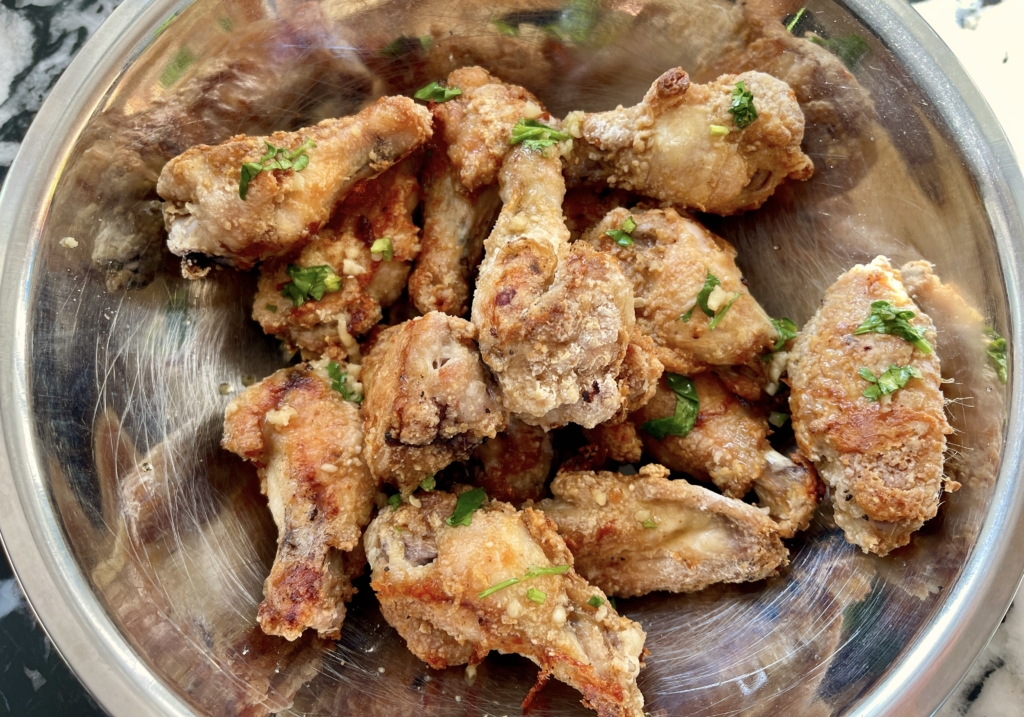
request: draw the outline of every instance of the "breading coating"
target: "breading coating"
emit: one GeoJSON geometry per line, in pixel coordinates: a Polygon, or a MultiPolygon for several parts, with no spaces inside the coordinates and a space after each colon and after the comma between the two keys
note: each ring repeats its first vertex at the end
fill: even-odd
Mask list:
{"type": "Polygon", "coordinates": [[[794,430],[801,452],[813,461],[824,481],[832,488],[836,522],[844,531],[848,541],[881,556],[909,542],[911,534],[936,514],[943,481],[943,454],[950,428],[945,415],[938,355],[926,354],[898,335],[870,333],[857,335],[853,332],[868,318],[874,301],[888,301],[898,310],[912,310],[915,315],[909,324],[924,331],[925,339],[934,345],[935,331],[931,321],[909,298],[899,275],[884,256],[867,265],[859,265],[842,275],[827,291],[820,308],[796,338],[789,359],[790,403],[794,430]],[[857,373],[865,367],[878,377],[893,365],[914,367],[922,378],[911,378],[904,387],[873,402],[861,394],[871,384],[857,373]]]}
{"type": "Polygon", "coordinates": [[[369,522],[377,487],[362,457],[363,441],[362,419],[359,408],[332,389],[325,361],[285,368],[249,388],[226,407],[222,447],[257,465],[262,488],[278,528],[278,550],[272,570],[264,585],[264,599],[257,618],[264,632],[295,640],[307,628],[316,629],[321,637],[338,638],[346,610],[345,603],[356,593],[351,580],[361,574],[365,563],[360,542],[363,527],[369,522]]]}
{"type": "Polygon", "coordinates": [[[756,581],[770,576],[787,563],[789,553],[781,541],[777,524],[755,507],[679,480],[669,480],[667,468],[653,463],[642,468],[636,476],[586,471],[559,473],[550,487],[554,497],[537,504],[558,526],[558,531],[575,557],[578,573],[609,594],[626,597],[662,590],[673,592],[694,592],[714,583],[756,581]]]}
{"type": "Polygon", "coordinates": [[[463,185],[471,191],[496,182],[503,160],[510,150],[509,142],[514,125],[521,118],[535,119],[545,114],[542,105],[530,92],[519,86],[503,83],[480,67],[466,67],[453,71],[447,78],[447,87],[458,87],[463,94],[453,100],[435,106],[434,112],[443,124],[443,138],[448,148],[448,154],[463,185]]]}
{"type": "Polygon", "coordinates": [[[409,157],[379,176],[356,184],[336,209],[331,219],[292,260],[278,259],[270,260],[261,265],[258,289],[254,302],[253,315],[266,333],[280,337],[289,348],[322,355],[330,347],[340,347],[342,355],[354,349],[354,337],[363,335],[382,319],[381,308],[392,305],[403,293],[412,262],[420,250],[419,230],[413,221],[413,214],[419,202],[419,184],[416,176],[417,158],[409,157]],[[281,291],[293,282],[288,273],[289,264],[300,267],[329,266],[341,279],[340,291],[325,293],[319,301],[312,297],[297,308],[281,291]],[[390,239],[393,255],[391,259],[370,252],[376,239],[390,239]]]}
{"type": "Polygon", "coordinates": [[[248,269],[264,259],[285,255],[298,249],[328,220],[336,204],[358,182],[380,174],[419,147],[432,136],[431,115],[425,108],[406,97],[383,97],[354,116],[328,120],[296,132],[277,132],[267,137],[237,136],[218,146],[197,145],[171,160],[163,167],[156,190],[165,201],[164,212],[170,251],[183,258],[195,253],[214,257],[238,269],[248,269]],[[315,142],[317,147],[308,149],[309,165],[300,171],[265,170],[250,181],[245,201],[238,196],[242,164],[258,161],[267,152],[266,143],[289,150],[299,148],[307,139],[315,142]]]}
{"type": "Polygon", "coordinates": [[[370,469],[377,478],[397,485],[404,496],[411,494],[423,479],[453,462],[465,460],[485,438],[494,438],[508,423],[497,389],[477,350],[475,328],[468,321],[434,311],[383,331],[363,363],[365,434],[365,456],[370,469]]]}
{"type": "Polygon", "coordinates": [[[696,221],[669,208],[634,211],[619,208],[612,211],[581,240],[605,255],[613,256],[632,285],[637,330],[653,339],[657,355],[667,371],[688,376],[709,369],[744,365],[760,376],[764,369],[760,357],[771,348],[778,335],[768,316],[748,290],[735,260],[737,251],[727,242],[709,231],[696,221]],[[695,303],[709,272],[721,283],[708,299],[709,307],[725,312],[712,330],[710,318],[695,303]],[[632,244],[623,248],[605,233],[620,229],[630,216],[638,226],[631,232],[632,244]],[[693,308],[687,322],[681,318],[693,308]]]}
{"type": "Polygon", "coordinates": [[[825,487],[812,464],[799,451],[795,451],[787,457],[769,448],[765,451],[766,465],[754,483],[754,490],[759,500],[759,507],[766,508],[770,516],[779,526],[780,538],[791,538],[798,532],[807,529],[825,491],[825,487]]]}
{"type": "Polygon", "coordinates": [[[496,185],[490,185],[471,193],[464,188],[442,144],[434,147],[423,175],[424,192],[422,249],[408,283],[410,297],[420,312],[438,311],[463,318],[468,312],[471,290],[477,267],[483,255],[483,241],[489,233],[500,210],[500,201],[496,185]]]}
{"type": "Polygon", "coordinates": [[[691,84],[684,70],[675,67],[657,79],[638,106],[591,114],[576,111],[566,117],[565,128],[577,139],[567,160],[567,172],[570,179],[584,181],[603,180],[613,186],[634,191],[678,206],[723,215],[735,214],[760,207],[785,178],[807,180],[813,172],[813,162],[799,149],[804,131],[804,116],[791,89],[784,82],[758,71],[725,76],[705,85],[691,84]],[[734,88],[740,83],[752,94],[758,118],[740,129],[729,112],[734,88]],[[725,135],[712,134],[712,126],[726,128],[725,135]]]}
{"type": "Polygon", "coordinates": [[[639,624],[618,615],[600,590],[591,586],[572,569],[573,558],[551,520],[530,507],[518,512],[508,504],[492,501],[473,513],[470,525],[451,527],[445,523],[456,507],[456,496],[436,491],[419,497],[421,508],[406,504],[395,510],[383,509],[368,528],[364,542],[372,570],[372,584],[385,618],[407,640],[410,650],[436,670],[455,664],[478,663],[492,650],[523,655],[539,666],[538,687],[552,676],[582,692],[584,704],[603,717],[642,717],[644,700],[635,682],[643,660],[645,633],[639,624]],[[564,565],[557,574],[542,574],[479,596],[502,582],[525,576],[532,568],[548,569],[564,565]],[[596,608],[587,602],[595,597],[601,602],[596,608]]]}
{"type": "Polygon", "coordinates": [[[519,505],[528,500],[540,500],[544,495],[546,483],[554,460],[554,451],[551,434],[538,427],[528,425],[513,417],[509,421],[507,428],[495,437],[484,441],[473,453],[471,471],[474,484],[483,488],[491,498],[519,505]]]}
{"type": "Polygon", "coordinates": [[[557,147],[549,147],[544,153],[519,145],[508,155],[500,174],[503,207],[495,228],[487,239],[473,303],[472,320],[479,330],[481,354],[502,387],[506,409],[527,423],[550,429],[572,422],[591,428],[614,415],[622,403],[617,378],[634,325],[632,290],[614,258],[578,242],[570,247],[561,209],[565,188],[557,147]]]}

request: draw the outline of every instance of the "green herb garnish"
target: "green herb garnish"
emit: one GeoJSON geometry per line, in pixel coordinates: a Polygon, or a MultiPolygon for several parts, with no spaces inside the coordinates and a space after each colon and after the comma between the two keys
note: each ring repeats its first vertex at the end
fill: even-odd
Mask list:
{"type": "Polygon", "coordinates": [[[197,61],[197,56],[186,47],[181,47],[171,61],[166,65],[159,78],[159,82],[164,88],[168,88],[180,79],[187,69],[197,61]]]}
{"type": "Polygon", "coordinates": [[[504,19],[499,18],[491,21],[491,23],[495,28],[499,34],[508,37],[515,37],[519,35],[519,27],[510,23],[504,19]]]}
{"type": "Polygon", "coordinates": [[[387,502],[391,507],[393,511],[397,511],[402,503],[400,494],[393,494],[388,498],[387,502]]]}
{"type": "Polygon", "coordinates": [[[436,480],[434,474],[430,474],[421,481],[419,485],[420,489],[429,492],[433,491],[436,487],[436,480]]]}
{"type": "Polygon", "coordinates": [[[932,347],[924,338],[924,331],[913,326],[908,321],[916,316],[912,310],[897,310],[887,301],[882,300],[872,302],[870,315],[853,333],[857,335],[872,333],[895,335],[914,345],[919,350],[926,355],[932,353],[932,347]]]}
{"type": "Polygon", "coordinates": [[[572,139],[570,135],[545,125],[534,119],[520,118],[514,126],[509,142],[510,146],[521,143],[529,149],[540,150],[552,146],[561,141],[572,139]]]}
{"type": "Polygon", "coordinates": [[[709,134],[712,136],[723,136],[728,135],[730,130],[725,126],[721,125],[711,124],[709,127],[709,134]]]}
{"type": "Polygon", "coordinates": [[[796,337],[799,331],[797,325],[789,318],[784,317],[780,319],[770,318],[771,323],[778,332],[779,336],[772,349],[772,352],[780,351],[788,341],[796,337]]]}
{"type": "Polygon", "coordinates": [[[327,365],[326,369],[328,374],[332,381],[331,385],[332,389],[340,393],[345,400],[358,404],[363,400],[363,396],[348,386],[347,381],[348,376],[347,372],[342,372],[338,363],[334,361],[330,361],[327,365]]]}
{"type": "Polygon", "coordinates": [[[996,370],[999,379],[1002,384],[1006,384],[1008,367],[1007,360],[1007,344],[1006,339],[999,334],[992,328],[986,327],[984,331],[986,338],[986,353],[996,370]]]}
{"type": "Polygon", "coordinates": [[[535,588],[529,588],[526,593],[527,599],[539,604],[543,604],[546,599],[546,593],[535,588]]]}
{"type": "Polygon", "coordinates": [[[570,567],[569,565],[556,565],[558,566],[540,567],[530,566],[527,571],[523,576],[509,579],[490,587],[478,594],[478,599],[483,599],[494,593],[528,579],[535,578],[542,575],[553,575],[566,573],[570,567]]]}
{"type": "Polygon", "coordinates": [[[640,427],[657,440],[661,440],[670,435],[685,437],[692,429],[696,421],[699,410],[699,399],[693,382],[687,377],[672,373],[665,373],[666,382],[676,395],[676,403],[674,415],[647,421],[640,427]]]}
{"type": "Polygon", "coordinates": [[[484,502],[487,498],[486,492],[481,488],[475,488],[471,490],[463,493],[458,496],[456,506],[452,516],[446,519],[446,524],[453,527],[460,526],[469,526],[472,521],[472,515],[484,502]]]}
{"type": "Polygon", "coordinates": [[[287,267],[287,273],[293,280],[281,288],[281,294],[290,299],[294,307],[300,307],[307,301],[311,300],[320,301],[325,293],[335,292],[341,289],[341,279],[329,265],[322,265],[302,267],[292,264],[287,267]]]}
{"type": "Polygon", "coordinates": [[[239,196],[244,202],[247,196],[249,184],[257,175],[266,170],[286,170],[301,171],[307,167],[310,162],[307,150],[317,147],[315,141],[307,138],[298,148],[291,150],[274,146],[270,143],[265,141],[267,152],[256,162],[248,162],[243,164],[240,171],[239,196]]]}
{"type": "Polygon", "coordinates": [[[380,56],[397,58],[407,54],[414,53],[425,52],[429,50],[433,43],[433,38],[429,35],[424,35],[419,37],[399,36],[387,45],[378,53],[380,56]]]}
{"type": "Polygon", "coordinates": [[[892,394],[897,390],[903,388],[911,378],[922,378],[921,373],[915,368],[909,365],[902,367],[892,364],[888,369],[877,377],[867,368],[862,368],[857,371],[860,377],[873,384],[862,392],[862,395],[872,401],[878,401],[881,396],[892,394]]]}
{"type": "Polygon", "coordinates": [[[713,331],[735,302],[739,298],[740,294],[739,292],[734,292],[732,297],[728,302],[718,310],[708,326],[709,330],[713,331]]]}
{"type": "Polygon", "coordinates": [[[790,22],[786,26],[786,30],[791,33],[792,33],[795,27],[798,23],[806,11],[806,7],[803,7],[795,14],[790,22]]]}
{"type": "Polygon", "coordinates": [[[371,254],[374,259],[378,256],[384,261],[391,261],[393,257],[393,242],[389,236],[374,240],[371,246],[371,254]]]}
{"type": "Polygon", "coordinates": [[[853,72],[861,59],[870,50],[867,41],[861,36],[853,33],[834,38],[823,38],[813,34],[806,37],[812,42],[826,48],[842,60],[847,69],[853,72]]]}
{"type": "Polygon", "coordinates": [[[642,526],[646,529],[653,529],[657,528],[657,523],[653,519],[649,518],[642,522],[642,526]]]}
{"type": "Polygon", "coordinates": [[[446,87],[434,81],[415,92],[413,96],[418,100],[437,103],[444,103],[462,95],[462,91],[457,87],[446,87]]]}
{"type": "Polygon", "coordinates": [[[604,604],[604,600],[600,597],[596,595],[589,597],[587,604],[594,608],[599,608],[604,604]]]}
{"type": "Polygon", "coordinates": [[[629,216],[622,224],[620,229],[607,231],[604,233],[613,239],[613,241],[620,246],[625,247],[631,246],[634,242],[631,236],[631,232],[635,230],[637,225],[633,217],[629,216]]]}
{"type": "Polygon", "coordinates": [[[787,413],[776,411],[772,411],[769,415],[768,420],[769,424],[777,428],[781,428],[790,417],[787,413]]]}
{"type": "Polygon", "coordinates": [[[758,116],[756,109],[753,102],[753,96],[751,92],[746,90],[743,80],[736,83],[733,89],[731,103],[728,112],[733,115],[733,120],[736,127],[741,129],[750,125],[758,116]]]}
{"type": "Polygon", "coordinates": [[[265,309],[271,313],[276,313],[278,309],[277,305],[269,303],[265,303],[265,309]]]}
{"type": "Polygon", "coordinates": [[[691,319],[695,308],[699,308],[712,320],[709,325],[709,330],[713,330],[738,297],[740,292],[735,292],[731,300],[716,313],[708,306],[708,299],[716,286],[720,286],[720,280],[706,269],[706,277],[704,285],[698,293],[695,301],[695,305],[677,319],[687,323],[691,319]]]}

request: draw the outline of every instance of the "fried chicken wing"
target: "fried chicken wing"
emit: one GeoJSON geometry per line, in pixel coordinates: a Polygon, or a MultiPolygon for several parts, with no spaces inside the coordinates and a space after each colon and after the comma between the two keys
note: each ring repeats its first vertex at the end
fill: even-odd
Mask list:
{"type": "Polygon", "coordinates": [[[679,480],[668,480],[669,470],[653,463],[640,469],[639,475],[628,477],[617,473],[584,471],[559,473],[550,487],[554,498],[542,501],[537,506],[556,523],[574,557],[580,574],[609,594],[628,597],[659,590],[678,592],[694,592],[714,583],[756,581],[771,575],[788,561],[788,552],[781,541],[777,524],[755,507],[679,480]]]}
{"type": "Polygon", "coordinates": [[[801,452],[812,460],[826,483],[832,488],[836,523],[844,530],[847,540],[879,556],[908,543],[912,534],[936,513],[943,482],[943,454],[950,429],[944,412],[939,357],[933,352],[928,353],[900,335],[856,332],[873,312],[872,302],[886,301],[897,311],[913,311],[908,326],[923,333],[925,340],[934,344],[935,330],[929,317],[921,312],[906,292],[899,274],[883,256],[868,265],[859,265],[842,275],[826,293],[821,306],[796,339],[789,360],[790,402],[794,430],[801,452]],[[913,367],[917,375],[908,377],[902,389],[894,382],[875,401],[864,395],[866,388],[880,386],[865,379],[865,369],[877,378],[894,367],[913,367]]]}
{"type": "Polygon", "coordinates": [[[759,507],[766,508],[770,516],[779,526],[780,538],[791,538],[798,532],[806,530],[826,490],[813,466],[799,451],[795,451],[788,457],[769,448],[764,453],[766,461],[764,468],[754,483],[754,490],[759,500],[759,507]]]}
{"type": "Polygon", "coordinates": [[[495,437],[484,441],[473,453],[471,470],[474,484],[483,488],[491,498],[519,505],[528,500],[541,500],[554,458],[554,450],[551,434],[538,427],[529,425],[513,417],[509,421],[507,428],[495,437]]]}
{"type": "Polygon", "coordinates": [[[436,491],[419,497],[421,507],[404,504],[396,511],[382,510],[369,527],[364,541],[372,569],[372,583],[386,620],[397,629],[416,656],[438,669],[454,664],[479,663],[492,650],[523,655],[539,666],[538,688],[552,676],[582,692],[584,704],[603,717],[642,717],[644,700],[635,682],[643,660],[645,633],[639,624],[618,615],[600,590],[591,586],[572,569],[573,558],[551,520],[530,507],[518,512],[506,503],[491,502],[473,513],[470,525],[449,526],[446,522],[456,508],[456,496],[436,491]],[[496,586],[513,579],[519,581],[496,590],[496,586]]]}
{"type": "Polygon", "coordinates": [[[472,319],[479,331],[481,354],[502,387],[506,408],[528,424],[551,428],[574,422],[589,428],[613,416],[623,402],[617,380],[634,324],[633,299],[630,287],[613,257],[576,242],[570,247],[561,209],[565,188],[556,146],[543,153],[518,145],[507,158],[501,172],[502,209],[495,228],[485,242],[485,253],[474,297],[472,319]]]}
{"type": "Polygon", "coordinates": [[[222,447],[256,464],[264,493],[278,529],[278,549],[272,570],[264,585],[264,599],[257,618],[264,632],[295,640],[308,628],[316,629],[321,637],[338,638],[348,602],[356,591],[351,581],[362,572],[365,562],[360,542],[363,527],[369,522],[377,486],[362,456],[363,433],[360,409],[332,388],[325,361],[282,369],[248,389],[226,407],[222,447]]]}
{"type": "Polygon", "coordinates": [[[359,181],[378,175],[422,145],[432,134],[430,112],[406,97],[384,97],[354,116],[328,120],[296,132],[278,132],[266,137],[248,137],[241,135],[217,146],[198,145],[169,161],[162,171],[156,189],[165,202],[164,211],[170,251],[179,256],[198,254],[214,257],[239,269],[249,269],[261,260],[284,255],[301,247],[315,231],[327,221],[336,203],[359,181]],[[309,139],[316,144],[307,150],[308,166],[301,170],[267,170],[259,172],[249,183],[246,200],[240,198],[240,172],[244,163],[258,163],[267,150],[267,143],[294,152],[309,139]]]}
{"type": "Polygon", "coordinates": [[[418,157],[406,159],[377,177],[356,184],[335,210],[330,222],[316,234],[294,259],[272,259],[261,265],[258,289],[254,302],[253,316],[266,333],[280,337],[289,348],[321,355],[331,347],[338,347],[343,353],[356,350],[354,338],[366,333],[383,318],[381,309],[394,303],[404,290],[412,262],[420,250],[419,230],[412,219],[419,202],[418,157]],[[298,307],[284,294],[293,282],[288,270],[290,266],[307,268],[328,265],[340,279],[339,291],[327,292],[318,300],[311,296],[298,307]],[[371,253],[371,247],[376,239],[389,239],[393,256],[371,253]]]}
{"type": "Polygon", "coordinates": [[[718,367],[724,370],[739,365],[749,367],[756,375],[764,371],[760,358],[772,345],[778,334],[767,315],[747,289],[735,261],[736,251],[728,242],[714,235],[693,219],[670,208],[632,211],[621,208],[611,211],[583,240],[604,255],[613,257],[632,285],[637,329],[653,339],[657,356],[667,371],[687,375],[718,367]],[[707,299],[708,306],[716,310],[716,323],[695,305],[709,273],[721,283],[707,299]],[[620,229],[629,216],[636,222],[630,246],[619,246],[606,232],[620,229]]]}
{"type": "Polygon", "coordinates": [[[466,67],[454,71],[447,78],[447,87],[458,87],[463,94],[453,100],[437,105],[433,111],[443,124],[443,136],[448,148],[448,154],[465,188],[471,191],[496,182],[503,160],[510,150],[509,142],[514,124],[521,118],[536,119],[545,113],[541,104],[531,93],[519,86],[503,83],[480,67],[466,67]]]}
{"type": "Polygon", "coordinates": [[[408,283],[410,297],[420,312],[438,311],[463,318],[468,312],[472,280],[483,254],[483,241],[491,229],[500,209],[500,201],[496,185],[489,185],[471,193],[464,188],[443,146],[434,148],[424,174],[424,193],[422,249],[408,283]]]}
{"type": "Polygon", "coordinates": [[[396,484],[404,495],[410,495],[423,479],[455,461],[464,461],[485,438],[493,438],[506,426],[507,420],[498,391],[477,350],[475,328],[468,321],[435,312],[384,330],[366,358],[362,377],[365,395],[365,453],[370,469],[376,477],[396,484]]]}
{"type": "Polygon", "coordinates": [[[575,112],[566,117],[565,127],[577,139],[567,160],[567,173],[572,180],[603,180],[613,186],[635,191],[678,206],[727,216],[760,207],[785,178],[805,180],[813,174],[813,162],[799,149],[804,131],[804,116],[791,89],[783,82],[759,71],[723,76],[705,85],[691,84],[685,72],[678,67],[659,76],[638,106],[591,114],[575,112]],[[757,118],[740,129],[729,112],[739,82],[752,96],[757,118]],[[726,128],[726,134],[712,134],[712,126],[726,128]]]}

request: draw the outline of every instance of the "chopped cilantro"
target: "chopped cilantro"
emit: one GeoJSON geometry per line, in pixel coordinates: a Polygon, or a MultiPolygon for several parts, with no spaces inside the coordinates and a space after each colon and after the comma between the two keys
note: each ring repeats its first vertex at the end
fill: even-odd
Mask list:
{"type": "Polygon", "coordinates": [[[777,411],[773,411],[769,414],[768,423],[777,428],[781,428],[786,422],[790,418],[789,414],[777,411]]]}
{"type": "Polygon", "coordinates": [[[733,115],[733,120],[736,127],[741,129],[750,125],[759,116],[753,102],[753,94],[745,88],[744,82],[740,81],[733,87],[731,103],[728,112],[733,115]]]}
{"type": "Polygon", "coordinates": [[[539,604],[543,604],[546,599],[546,593],[535,588],[531,588],[533,587],[527,589],[526,595],[527,599],[539,604]]]}
{"type": "Polygon", "coordinates": [[[293,150],[288,150],[282,147],[276,147],[270,143],[265,141],[267,152],[256,162],[245,162],[240,169],[239,196],[244,202],[247,196],[249,184],[258,174],[265,170],[286,170],[301,171],[307,167],[310,161],[306,150],[316,147],[315,141],[307,138],[299,147],[293,150]]]}
{"type": "Polygon", "coordinates": [[[397,511],[402,503],[400,494],[393,494],[388,498],[387,502],[391,507],[393,511],[397,511]]]}
{"type": "Polygon", "coordinates": [[[922,378],[921,373],[911,365],[901,367],[893,364],[884,372],[876,377],[869,368],[862,368],[857,371],[860,377],[873,384],[862,392],[862,395],[872,401],[878,401],[881,396],[888,395],[905,386],[911,378],[922,378]]]}
{"type": "Polygon", "coordinates": [[[1007,343],[1005,338],[1001,336],[992,328],[985,328],[986,344],[986,353],[993,365],[1002,384],[1006,384],[1007,380],[1007,343]]]}
{"type": "Polygon", "coordinates": [[[594,608],[599,608],[604,604],[604,600],[600,597],[596,595],[589,597],[587,604],[594,608]]]}
{"type": "Polygon", "coordinates": [[[530,150],[541,150],[562,141],[571,139],[570,135],[545,125],[534,119],[520,118],[514,126],[509,144],[513,145],[521,143],[530,150]]]}
{"type": "Polygon", "coordinates": [[[570,567],[569,565],[555,565],[557,566],[540,567],[530,566],[527,571],[523,576],[512,578],[496,584],[486,589],[478,594],[478,599],[483,599],[494,593],[528,579],[535,578],[542,575],[553,575],[566,573],[570,567]]]}
{"type": "Polygon", "coordinates": [[[419,487],[423,490],[427,492],[433,491],[436,487],[436,480],[434,474],[431,474],[427,476],[420,482],[419,487]]]}
{"type": "Polygon", "coordinates": [[[374,240],[370,248],[372,257],[375,260],[391,261],[393,257],[393,243],[391,237],[384,237],[379,239],[374,240]]]}
{"type": "Polygon", "coordinates": [[[339,364],[334,361],[330,361],[327,365],[326,369],[329,376],[332,380],[331,388],[340,393],[345,400],[358,404],[362,402],[363,396],[359,393],[348,386],[347,379],[347,372],[341,372],[339,364]]]}
{"type": "Polygon", "coordinates": [[[322,265],[302,267],[292,264],[287,267],[287,272],[292,280],[281,288],[281,294],[290,299],[294,307],[300,307],[307,301],[312,300],[319,301],[327,293],[339,291],[341,287],[341,279],[329,265],[322,265]]]}
{"type": "Polygon", "coordinates": [[[425,52],[429,50],[433,43],[433,38],[429,35],[419,37],[399,36],[383,48],[377,53],[381,56],[396,58],[409,54],[416,53],[425,52]]]}
{"type": "Polygon", "coordinates": [[[276,313],[278,309],[277,305],[269,303],[265,303],[265,309],[271,313],[276,313]]]}
{"type": "Polygon", "coordinates": [[[653,519],[649,518],[642,522],[642,526],[646,529],[652,529],[657,528],[657,523],[653,519]]]}
{"type": "Polygon", "coordinates": [[[924,338],[924,331],[913,326],[908,321],[916,316],[912,310],[897,310],[887,301],[881,300],[872,302],[871,307],[871,312],[867,318],[853,333],[857,335],[872,333],[895,335],[914,345],[919,350],[926,355],[932,353],[932,347],[924,338]]]}
{"type": "Polygon", "coordinates": [[[869,46],[863,37],[854,33],[850,33],[836,38],[824,38],[813,34],[806,36],[810,41],[827,49],[841,59],[846,67],[853,73],[863,56],[869,52],[869,46]]]}
{"type": "Polygon", "coordinates": [[[709,330],[713,331],[735,302],[739,298],[740,294],[739,292],[734,292],[732,297],[728,302],[718,310],[708,326],[709,330]]]}
{"type": "Polygon", "coordinates": [[[716,286],[721,286],[719,279],[706,269],[706,277],[704,285],[698,293],[694,305],[685,313],[680,316],[678,320],[688,323],[692,316],[694,309],[699,308],[712,320],[709,324],[709,330],[714,330],[721,319],[731,307],[740,294],[736,291],[730,301],[716,313],[708,306],[708,300],[716,286]]]}
{"type": "Polygon", "coordinates": [[[792,33],[794,29],[807,10],[806,7],[803,7],[795,14],[790,22],[786,26],[786,30],[792,33]]]}
{"type": "Polygon", "coordinates": [[[166,65],[159,78],[159,82],[164,88],[168,88],[179,80],[188,68],[195,63],[197,56],[186,47],[181,47],[171,61],[166,65]]]}
{"type": "Polygon", "coordinates": [[[646,422],[640,427],[657,440],[661,440],[670,435],[685,437],[692,429],[696,421],[699,410],[699,399],[694,384],[689,378],[673,373],[665,373],[666,382],[676,395],[676,403],[674,415],[655,419],[646,422]]]}
{"type": "Polygon", "coordinates": [[[780,319],[770,318],[771,323],[778,332],[779,336],[772,349],[772,352],[780,351],[788,341],[796,337],[798,333],[798,327],[791,319],[784,317],[780,319]]]}
{"type": "Polygon", "coordinates": [[[446,524],[453,527],[460,526],[470,526],[473,512],[480,508],[487,498],[486,492],[481,488],[475,488],[471,490],[463,493],[458,496],[456,506],[452,516],[446,519],[446,524]]]}
{"type": "Polygon", "coordinates": [[[415,99],[423,101],[431,101],[437,103],[444,103],[464,94],[458,87],[445,87],[435,81],[418,90],[413,95],[415,99]]]}
{"type": "Polygon", "coordinates": [[[620,229],[606,231],[605,234],[612,238],[613,241],[620,246],[625,247],[631,246],[634,242],[631,236],[631,232],[635,230],[637,225],[633,217],[629,216],[622,224],[620,229]]]}

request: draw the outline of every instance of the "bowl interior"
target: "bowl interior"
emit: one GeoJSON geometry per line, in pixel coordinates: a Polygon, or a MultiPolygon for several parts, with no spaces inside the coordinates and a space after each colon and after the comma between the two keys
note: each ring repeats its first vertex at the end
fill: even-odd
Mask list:
{"type": "MultiPolygon", "coordinates": [[[[355,111],[378,95],[409,92],[461,65],[479,64],[534,91],[554,114],[634,104],[662,71],[680,65],[699,81],[714,77],[745,36],[743,7],[724,0],[513,1],[487,4],[461,0],[402,2],[199,0],[159,29],[113,82],[104,101],[78,136],[57,181],[32,261],[27,322],[31,351],[29,396],[47,488],[77,563],[118,628],[151,671],[204,714],[517,714],[537,670],[521,657],[492,655],[470,680],[464,669],[430,670],[412,656],[380,615],[365,578],[336,644],[307,637],[292,643],[262,635],[254,619],[274,551],[275,530],[252,468],[218,449],[223,409],[234,393],[288,361],[249,317],[255,277],[220,270],[202,281],[186,281],[162,245],[154,182],[162,162],[193,144],[219,142],[236,133],[261,134],[355,111]]],[[[874,102],[876,118],[858,135],[838,143],[856,150],[836,156],[835,143],[809,136],[806,148],[819,170],[808,183],[785,184],[760,211],[708,223],[736,246],[750,289],[770,314],[806,321],[837,274],[883,253],[897,264],[924,257],[965,301],[926,307],[938,327],[952,426],[948,473],[962,484],[908,547],[882,559],[865,556],[844,541],[824,509],[807,534],[792,542],[790,568],[765,583],[619,601],[619,608],[646,628],[651,656],[639,680],[652,715],[841,714],[890,672],[940,609],[976,541],[993,492],[1004,439],[1006,394],[985,369],[970,307],[1005,334],[1008,307],[989,216],[955,139],[899,62],[868,29],[835,2],[816,0],[807,4],[820,33],[836,38],[858,34],[868,46],[854,73],[874,102]]],[[[551,682],[532,703],[537,714],[586,714],[573,690],[551,682]]],[[[835,139],[845,119],[817,129],[835,139]]]]}

